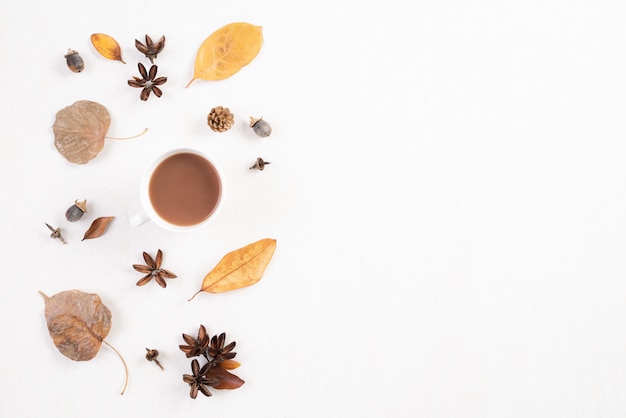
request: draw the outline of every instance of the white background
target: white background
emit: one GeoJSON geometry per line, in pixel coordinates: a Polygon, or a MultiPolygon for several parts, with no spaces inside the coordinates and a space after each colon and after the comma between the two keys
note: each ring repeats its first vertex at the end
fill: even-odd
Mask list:
{"type": "Polygon", "coordinates": [[[604,0],[466,1],[456,0],[364,2],[210,1],[0,1],[0,178],[2,251],[0,416],[12,417],[164,417],[201,415],[219,417],[617,417],[626,415],[626,143],[626,2],[604,0]],[[127,221],[140,207],[137,189],[144,166],[161,153],[180,146],[197,148],[216,158],[226,172],[229,196],[221,216],[201,231],[184,234],[165,232],[150,223],[134,230],[127,221]],[[123,367],[107,346],[91,362],[74,362],[60,355],[47,333],[39,289],[50,295],[69,288],[98,293],[114,315],[109,341],[125,356],[130,370],[130,385],[122,397],[123,367]],[[238,375],[247,382],[242,388],[191,400],[181,375],[189,372],[189,362],[178,348],[182,333],[195,334],[200,324],[237,342],[238,375]],[[83,99],[98,101],[112,114],[109,136],[129,136],[149,127],[146,135],[129,141],[108,140],[101,155],[83,167],[69,163],[54,149],[51,127],[57,110],[83,99]],[[254,61],[231,78],[217,82],[196,81],[188,88],[197,47],[215,29],[238,20],[263,26],[264,46],[254,61]],[[265,237],[277,238],[278,247],[264,278],[252,287],[218,295],[202,294],[186,302],[223,254],[265,237]],[[159,74],[168,77],[163,97],[140,102],[139,90],[126,86],[142,57],[133,46],[145,34],[168,39],[158,60],[159,74]],[[130,266],[161,247],[165,266],[180,276],[166,287],[134,285],[140,277],[130,266]],[[100,31],[118,39],[127,65],[100,57],[90,44],[89,35],[100,31]],[[208,111],[219,104],[231,108],[237,126],[218,135],[205,125],[208,111]],[[116,216],[104,237],[80,241],[90,222],[98,216],[116,216]],[[275,129],[269,140],[256,138],[247,125],[249,116],[263,116],[275,129]],[[64,209],[82,197],[88,199],[88,214],[76,224],[65,222],[64,209]],[[70,73],[63,57],[69,47],[79,51],[87,63],[83,74],[70,73]],[[160,349],[164,372],[144,359],[145,347],[160,349]],[[52,240],[43,222],[62,227],[68,245],[52,240]],[[263,172],[247,170],[258,156],[272,162],[263,172]]]}

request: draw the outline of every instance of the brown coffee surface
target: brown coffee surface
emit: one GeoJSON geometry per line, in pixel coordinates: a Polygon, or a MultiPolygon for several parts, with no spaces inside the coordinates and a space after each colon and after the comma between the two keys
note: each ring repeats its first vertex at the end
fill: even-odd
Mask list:
{"type": "Polygon", "coordinates": [[[221,183],[217,171],[211,163],[201,156],[191,153],[179,153],[164,159],[154,170],[149,183],[149,195],[153,208],[161,218],[172,224],[180,226],[190,226],[202,222],[214,212],[221,196],[221,183]]]}

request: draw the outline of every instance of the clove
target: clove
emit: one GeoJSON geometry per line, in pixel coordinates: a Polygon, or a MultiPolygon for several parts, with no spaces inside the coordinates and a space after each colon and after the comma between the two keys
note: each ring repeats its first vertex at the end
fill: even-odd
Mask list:
{"type": "Polygon", "coordinates": [[[161,364],[157,358],[159,354],[158,350],[154,349],[150,349],[146,348],[147,353],[146,355],[146,359],[155,363],[161,370],[165,370],[161,364]]]}
{"type": "Polygon", "coordinates": [[[61,233],[61,229],[59,228],[54,228],[50,225],[47,223],[45,223],[45,224],[52,233],[51,233],[50,237],[54,239],[58,239],[64,244],[66,244],[67,243],[63,237],[61,233]]]}
{"type": "Polygon", "coordinates": [[[266,164],[267,165],[272,163],[265,161],[260,157],[258,159],[257,157],[255,164],[248,168],[253,169],[264,170],[266,164]]]}

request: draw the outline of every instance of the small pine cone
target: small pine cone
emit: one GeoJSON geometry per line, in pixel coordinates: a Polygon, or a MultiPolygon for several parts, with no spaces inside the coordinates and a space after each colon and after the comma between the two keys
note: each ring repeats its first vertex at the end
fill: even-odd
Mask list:
{"type": "Polygon", "coordinates": [[[211,129],[216,132],[225,132],[233,126],[234,122],[234,115],[230,112],[229,108],[225,108],[221,106],[217,106],[210,111],[207,118],[208,124],[211,129]]]}

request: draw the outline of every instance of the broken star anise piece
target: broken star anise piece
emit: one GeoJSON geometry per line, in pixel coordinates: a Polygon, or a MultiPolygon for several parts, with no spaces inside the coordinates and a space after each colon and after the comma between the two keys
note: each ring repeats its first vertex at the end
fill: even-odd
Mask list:
{"type": "Polygon", "coordinates": [[[233,341],[224,347],[226,337],[225,333],[222,333],[218,336],[216,335],[211,338],[211,342],[208,351],[208,355],[213,358],[216,363],[220,363],[226,360],[233,359],[236,355],[236,353],[232,351],[237,343],[233,341]]]}
{"type": "Polygon", "coordinates": [[[220,384],[220,381],[216,378],[207,376],[207,373],[213,365],[212,363],[207,363],[200,369],[199,362],[195,359],[193,359],[191,365],[193,375],[185,374],[183,376],[183,381],[190,385],[190,398],[195,399],[199,391],[207,397],[212,395],[207,386],[216,386],[220,384]]]}
{"type": "Polygon", "coordinates": [[[145,252],[143,252],[143,257],[146,263],[146,265],[135,264],[132,266],[136,271],[147,274],[135,284],[138,286],[142,286],[150,282],[153,277],[161,287],[165,288],[167,285],[165,278],[176,278],[177,276],[168,270],[161,268],[163,257],[163,252],[159,249],[155,259],[145,252]]]}
{"type": "Polygon", "coordinates": [[[163,84],[167,81],[167,77],[160,77],[156,78],[158,67],[153,64],[148,72],[142,63],[138,63],[138,68],[142,79],[133,75],[133,80],[128,80],[128,83],[131,87],[142,88],[140,96],[142,101],[146,101],[152,91],[158,97],[162,97],[162,91],[158,86],[163,84]]]}
{"type": "Polygon", "coordinates": [[[139,40],[135,39],[135,45],[138,51],[142,53],[149,59],[152,64],[154,63],[154,59],[156,59],[158,54],[163,50],[165,42],[165,38],[163,35],[155,44],[150,37],[146,33],[145,38],[145,45],[140,42],[139,40]]]}
{"type": "Polygon", "coordinates": [[[191,336],[183,333],[182,336],[187,345],[179,345],[180,350],[184,352],[187,358],[194,357],[201,355],[206,355],[210,342],[210,338],[208,334],[204,325],[200,325],[197,339],[195,339],[191,336]]]}

